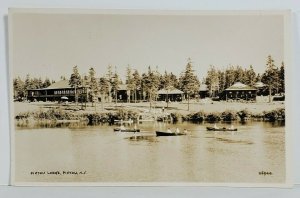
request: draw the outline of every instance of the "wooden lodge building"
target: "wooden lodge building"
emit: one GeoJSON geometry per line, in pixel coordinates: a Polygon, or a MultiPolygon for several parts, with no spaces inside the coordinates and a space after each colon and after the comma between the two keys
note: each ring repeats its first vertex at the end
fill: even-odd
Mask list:
{"type": "Polygon", "coordinates": [[[224,91],[223,93],[223,97],[221,97],[227,101],[230,100],[241,100],[252,101],[256,101],[257,91],[257,89],[253,87],[246,85],[240,82],[237,82],[235,83],[224,91]]]}
{"type": "Polygon", "coordinates": [[[182,101],[184,96],[184,92],[175,88],[173,88],[168,90],[166,89],[162,89],[157,92],[157,100],[160,101],[166,101],[168,100],[172,102],[180,102],[182,101]]]}
{"type": "Polygon", "coordinates": [[[199,93],[200,99],[202,99],[208,97],[209,97],[209,89],[208,89],[206,84],[202,83],[200,86],[199,93]]]}
{"type": "MultiPolygon", "coordinates": [[[[48,87],[47,88],[35,89],[28,89],[27,92],[27,100],[32,101],[63,101],[61,100],[68,101],[75,101],[75,88],[71,87],[68,80],[62,80],[52,84],[48,87]]],[[[79,102],[83,102],[87,101],[87,87],[79,86],[76,90],[78,96],[78,100],[79,102]]]]}

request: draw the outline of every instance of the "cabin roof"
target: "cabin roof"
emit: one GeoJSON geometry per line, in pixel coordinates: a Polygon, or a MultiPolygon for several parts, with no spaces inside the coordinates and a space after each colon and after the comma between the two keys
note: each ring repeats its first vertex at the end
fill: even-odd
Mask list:
{"type": "Polygon", "coordinates": [[[255,83],[254,86],[254,87],[259,88],[265,87],[266,85],[260,81],[259,81],[255,83]]]}
{"type": "Polygon", "coordinates": [[[199,91],[208,91],[207,85],[205,84],[201,84],[200,87],[199,91]]]}
{"type": "MultiPolygon", "coordinates": [[[[52,84],[46,88],[34,89],[27,89],[30,90],[43,90],[58,89],[71,89],[73,88],[69,85],[69,81],[67,80],[61,80],[52,84]]],[[[82,87],[84,86],[80,86],[78,87],[82,87]]]]}
{"type": "Polygon", "coordinates": [[[257,89],[252,87],[248,85],[246,85],[240,82],[237,82],[235,83],[231,86],[228,88],[224,90],[228,91],[243,90],[257,90],[257,89]]]}
{"type": "Polygon", "coordinates": [[[162,89],[157,92],[157,94],[183,94],[184,92],[178,89],[174,88],[168,90],[166,89],[162,89]]]}
{"type": "Polygon", "coordinates": [[[127,84],[121,84],[119,85],[118,86],[118,90],[127,90],[127,84]]]}
{"type": "Polygon", "coordinates": [[[46,89],[56,89],[69,88],[73,88],[69,85],[69,81],[67,80],[63,80],[56,82],[47,87],[46,89]]]}

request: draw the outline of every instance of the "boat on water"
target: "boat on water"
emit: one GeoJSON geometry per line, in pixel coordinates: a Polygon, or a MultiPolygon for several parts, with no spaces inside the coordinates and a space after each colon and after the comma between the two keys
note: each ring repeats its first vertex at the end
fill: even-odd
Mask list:
{"type": "Polygon", "coordinates": [[[119,128],[114,128],[114,132],[140,132],[140,129],[125,129],[127,128],[123,129],[119,128]]]}
{"type": "Polygon", "coordinates": [[[186,133],[184,133],[178,132],[180,133],[170,132],[156,131],[156,136],[179,136],[186,135],[186,133]]]}
{"type": "Polygon", "coordinates": [[[224,128],[226,127],[220,128],[210,127],[206,127],[208,131],[237,131],[237,128],[224,128]]]}
{"type": "Polygon", "coordinates": [[[133,120],[124,120],[126,121],[122,120],[114,120],[115,123],[126,124],[132,124],[133,122],[133,120]]]}

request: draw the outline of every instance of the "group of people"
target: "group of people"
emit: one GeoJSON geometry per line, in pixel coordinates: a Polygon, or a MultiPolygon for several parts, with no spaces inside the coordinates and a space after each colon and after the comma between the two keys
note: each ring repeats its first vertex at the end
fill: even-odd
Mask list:
{"type": "MultiPolygon", "coordinates": [[[[175,129],[175,132],[172,132],[170,128],[167,129],[167,132],[170,133],[180,133],[180,131],[178,127],[175,129]]],[[[185,130],[184,128],[183,133],[187,133],[188,132],[186,128],[185,130]]]]}
{"type": "MultiPolygon", "coordinates": [[[[219,129],[219,128],[216,124],[215,122],[214,127],[215,129],[219,129]]],[[[233,127],[232,123],[229,129],[234,129],[234,125],[233,127]]]]}

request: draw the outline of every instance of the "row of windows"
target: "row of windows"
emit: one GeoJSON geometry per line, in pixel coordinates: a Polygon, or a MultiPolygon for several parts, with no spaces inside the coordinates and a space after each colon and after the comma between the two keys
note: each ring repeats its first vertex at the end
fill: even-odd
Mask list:
{"type": "Polygon", "coordinates": [[[68,94],[73,94],[76,92],[73,90],[57,90],[59,91],[54,91],[54,95],[68,94]]]}
{"type": "MultiPolygon", "coordinates": [[[[46,95],[47,92],[47,95],[71,95],[75,94],[75,90],[55,90],[54,92],[50,91],[46,92],[47,91],[30,91],[29,94],[31,96],[33,96],[46,95]]],[[[83,92],[83,90],[82,89],[78,89],[77,92],[78,94],[82,94],[83,92]]]]}

